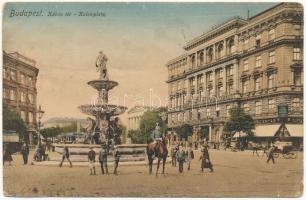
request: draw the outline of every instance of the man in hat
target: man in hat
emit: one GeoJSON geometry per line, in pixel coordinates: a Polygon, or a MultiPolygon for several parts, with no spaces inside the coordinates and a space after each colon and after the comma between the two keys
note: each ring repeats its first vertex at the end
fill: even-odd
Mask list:
{"type": "Polygon", "coordinates": [[[179,164],[179,173],[183,173],[183,165],[185,161],[186,158],[185,151],[184,151],[182,146],[179,146],[179,149],[176,153],[176,157],[179,164]]]}
{"type": "Polygon", "coordinates": [[[25,143],[24,143],[21,149],[21,153],[23,157],[23,160],[25,166],[28,162],[29,148],[27,144],[25,143]]]}
{"type": "Polygon", "coordinates": [[[62,160],[60,164],[59,163],[59,167],[62,167],[62,165],[65,159],[67,159],[70,165],[70,168],[72,168],[72,163],[69,158],[70,155],[68,146],[64,146],[62,156],[62,160]]]}
{"type": "Polygon", "coordinates": [[[106,174],[108,174],[108,170],[107,161],[108,150],[107,146],[105,142],[102,142],[100,154],[99,152],[99,160],[101,167],[102,174],[105,174],[106,171],[106,174]],[[105,167],[105,171],[104,173],[104,169],[105,167]]]}
{"type": "Polygon", "coordinates": [[[117,169],[119,164],[120,156],[120,151],[119,153],[118,149],[114,148],[113,154],[114,156],[114,174],[117,175],[119,175],[117,173],[117,169]]]}
{"type": "Polygon", "coordinates": [[[268,158],[266,162],[267,162],[268,164],[271,159],[274,165],[275,164],[274,157],[274,155],[273,155],[276,148],[276,147],[274,144],[269,148],[268,153],[268,158]]]}
{"type": "Polygon", "coordinates": [[[88,153],[88,158],[90,169],[90,175],[94,174],[95,175],[96,175],[95,168],[95,164],[94,166],[95,162],[95,157],[96,155],[94,149],[93,151],[93,147],[90,147],[90,151],[88,153]]]}

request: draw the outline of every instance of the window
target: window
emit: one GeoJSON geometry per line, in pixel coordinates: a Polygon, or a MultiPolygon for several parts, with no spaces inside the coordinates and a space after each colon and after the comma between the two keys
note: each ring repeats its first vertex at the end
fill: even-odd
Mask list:
{"type": "Polygon", "coordinates": [[[292,103],[292,107],[295,108],[299,108],[300,106],[300,98],[293,98],[292,103]]]}
{"type": "Polygon", "coordinates": [[[261,78],[260,77],[256,77],[255,80],[255,91],[257,91],[261,89],[261,83],[260,85],[261,78]]]}
{"type": "Polygon", "coordinates": [[[20,82],[21,84],[25,84],[25,76],[26,75],[22,74],[20,76],[20,82]]]}
{"type": "Polygon", "coordinates": [[[29,86],[33,86],[34,85],[33,82],[33,78],[29,76],[28,79],[28,84],[29,86]]]}
{"type": "Polygon", "coordinates": [[[15,101],[16,99],[16,91],[13,89],[11,89],[10,92],[10,100],[15,101]]]}
{"type": "Polygon", "coordinates": [[[268,77],[268,88],[270,89],[274,87],[274,74],[269,74],[268,77]]]}
{"type": "Polygon", "coordinates": [[[222,96],[223,86],[218,86],[218,90],[217,93],[218,97],[222,96]]]}
{"type": "Polygon", "coordinates": [[[208,117],[212,116],[211,115],[211,114],[209,107],[206,111],[207,118],[208,117]]]}
{"type": "Polygon", "coordinates": [[[231,107],[232,106],[228,105],[226,107],[226,116],[229,117],[230,115],[230,111],[231,107]]]}
{"type": "Polygon", "coordinates": [[[269,32],[269,40],[274,40],[275,38],[275,29],[271,29],[269,32]]]}
{"type": "Polygon", "coordinates": [[[200,56],[200,60],[199,58],[200,62],[200,65],[203,65],[204,63],[204,53],[202,51],[199,56],[200,56]]]}
{"type": "Polygon", "coordinates": [[[235,50],[234,39],[230,39],[228,43],[229,54],[235,53],[234,52],[235,50]]]}
{"type": "Polygon", "coordinates": [[[228,83],[227,86],[227,93],[229,94],[233,94],[233,83],[228,83]]]}
{"type": "Polygon", "coordinates": [[[295,30],[300,31],[301,29],[301,25],[297,24],[295,24],[294,27],[295,30]]]}
{"type": "Polygon", "coordinates": [[[34,98],[32,94],[30,94],[28,95],[29,101],[32,105],[34,102],[34,98]]]}
{"type": "Polygon", "coordinates": [[[233,75],[233,65],[232,65],[228,67],[227,68],[227,76],[229,76],[233,75]]]}
{"type": "Polygon", "coordinates": [[[208,57],[207,61],[210,62],[212,61],[213,57],[213,48],[209,48],[207,52],[207,57],[208,57]]]}
{"type": "Polygon", "coordinates": [[[302,80],[302,74],[300,69],[295,69],[293,73],[294,73],[294,78],[293,76],[294,80],[294,85],[301,85],[302,82],[301,78],[302,80]]]}
{"type": "Polygon", "coordinates": [[[301,60],[301,48],[293,48],[293,59],[296,60],[301,60]]]}
{"type": "Polygon", "coordinates": [[[255,63],[255,67],[261,67],[261,56],[256,56],[255,60],[256,62],[255,63]]]}
{"type": "Polygon", "coordinates": [[[249,105],[246,103],[244,103],[243,106],[243,108],[246,113],[249,112],[249,105]]]}
{"type": "Polygon", "coordinates": [[[275,63],[275,51],[271,51],[270,53],[269,51],[269,64],[275,63]]]}
{"type": "Polygon", "coordinates": [[[195,56],[193,54],[191,57],[191,66],[192,68],[195,67],[195,63],[196,65],[195,60],[195,56]]]}
{"type": "Polygon", "coordinates": [[[242,92],[243,94],[248,92],[248,80],[244,80],[242,83],[242,92]]]}
{"type": "Polygon", "coordinates": [[[247,59],[243,61],[243,71],[247,71],[249,68],[249,63],[248,59],[247,59]]]}
{"type": "Polygon", "coordinates": [[[245,38],[243,42],[244,46],[244,49],[247,49],[248,47],[249,39],[247,37],[246,40],[245,38]]]}
{"type": "Polygon", "coordinates": [[[262,110],[262,103],[260,101],[256,101],[258,102],[255,102],[255,114],[261,114],[262,110]]]}
{"type": "Polygon", "coordinates": [[[21,102],[26,102],[26,94],[23,92],[21,92],[21,97],[20,98],[21,102]]]}
{"type": "Polygon", "coordinates": [[[273,99],[269,99],[268,102],[268,110],[270,111],[275,109],[275,100],[273,99]]]}
{"type": "Polygon", "coordinates": [[[3,88],[3,95],[4,99],[9,99],[9,90],[7,88],[3,88]]]}
{"type": "Polygon", "coordinates": [[[16,81],[17,81],[17,74],[16,70],[11,70],[10,76],[11,74],[11,80],[16,81]]]}
{"type": "Polygon", "coordinates": [[[20,114],[23,121],[26,122],[26,115],[25,111],[21,111],[20,114]]]}
{"type": "Polygon", "coordinates": [[[33,123],[34,119],[34,114],[31,112],[29,112],[29,123],[33,123]]]}
{"type": "Polygon", "coordinates": [[[261,41],[261,34],[257,34],[255,38],[255,43],[256,47],[260,47],[261,41]]]}
{"type": "Polygon", "coordinates": [[[217,52],[217,58],[219,58],[223,57],[224,47],[222,43],[218,45],[217,52]]]}
{"type": "Polygon", "coordinates": [[[5,68],[3,70],[3,75],[4,79],[9,79],[9,69],[5,68]]]}
{"type": "Polygon", "coordinates": [[[212,81],[212,73],[211,72],[206,74],[207,80],[208,82],[212,81]]]}

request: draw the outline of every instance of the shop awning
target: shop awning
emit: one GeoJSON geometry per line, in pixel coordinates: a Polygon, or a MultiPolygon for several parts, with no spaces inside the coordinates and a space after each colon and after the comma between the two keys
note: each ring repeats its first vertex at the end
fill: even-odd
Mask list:
{"type": "Polygon", "coordinates": [[[290,136],[295,137],[303,137],[303,125],[301,124],[285,124],[286,127],[290,135],[290,136]]]}
{"type": "Polygon", "coordinates": [[[276,125],[275,124],[271,125],[259,125],[255,126],[255,132],[254,136],[259,137],[273,137],[276,133],[278,130],[280,126],[280,124],[276,125]]]}

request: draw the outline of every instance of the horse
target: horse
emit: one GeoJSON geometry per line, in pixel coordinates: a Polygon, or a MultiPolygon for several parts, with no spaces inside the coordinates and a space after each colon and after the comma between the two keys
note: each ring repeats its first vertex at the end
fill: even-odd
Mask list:
{"type": "Polygon", "coordinates": [[[162,159],[163,163],[163,169],[162,173],[164,174],[165,169],[165,165],[168,154],[166,139],[164,138],[163,137],[162,141],[157,143],[155,149],[155,145],[152,142],[148,143],[147,148],[147,153],[149,164],[149,174],[152,174],[153,158],[153,156],[157,157],[158,159],[156,172],[156,176],[158,175],[159,165],[160,167],[160,162],[162,159]]]}

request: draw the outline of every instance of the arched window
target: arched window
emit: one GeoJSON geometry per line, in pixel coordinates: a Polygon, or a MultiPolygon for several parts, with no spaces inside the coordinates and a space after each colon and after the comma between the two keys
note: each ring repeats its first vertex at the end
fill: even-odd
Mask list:
{"type": "Polygon", "coordinates": [[[210,62],[212,61],[213,57],[213,48],[209,48],[207,54],[207,61],[210,62]]]}
{"type": "Polygon", "coordinates": [[[204,63],[204,52],[201,52],[199,56],[200,58],[199,57],[200,62],[200,66],[202,66],[204,63]]]}
{"type": "Polygon", "coordinates": [[[235,53],[234,52],[235,50],[234,39],[230,39],[228,42],[228,48],[229,54],[235,53]]]}
{"type": "Polygon", "coordinates": [[[196,63],[195,62],[195,56],[193,54],[191,57],[191,67],[194,68],[196,63]]]}
{"type": "Polygon", "coordinates": [[[217,58],[222,58],[223,56],[224,45],[221,43],[218,45],[217,52],[217,58]]]}

